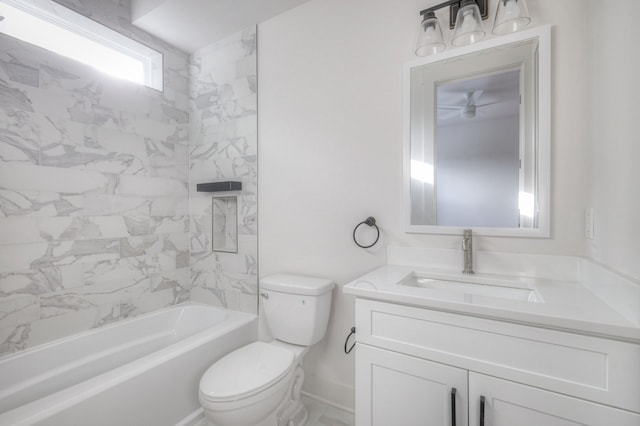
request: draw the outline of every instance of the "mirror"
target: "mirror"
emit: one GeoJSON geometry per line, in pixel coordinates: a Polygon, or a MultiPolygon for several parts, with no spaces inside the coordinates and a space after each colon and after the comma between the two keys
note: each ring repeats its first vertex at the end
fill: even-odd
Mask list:
{"type": "Polygon", "coordinates": [[[485,42],[437,55],[405,65],[404,84],[404,211],[408,232],[460,234],[465,227],[481,235],[549,237],[550,76],[550,28],[544,27],[489,40],[485,42]]]}

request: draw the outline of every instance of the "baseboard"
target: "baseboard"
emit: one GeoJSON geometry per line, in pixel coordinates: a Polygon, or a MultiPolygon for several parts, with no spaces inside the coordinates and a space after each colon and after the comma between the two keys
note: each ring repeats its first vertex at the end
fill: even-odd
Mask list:
{"type": "Polygon", "coordinates": [[[202,425],[205,419],[204,412],[202,408],[198,408],[198,409],[191,413],[187,416],[178,422],[175,426],[195,426],[202,425]]]}
{"type": "Polygon", "coordinates": [[[349,386],[345,384],[320,379],[316,376],[306,376],[302,393],[307,396],[318,400],[326,404],[348,412],[353,413],[355,405],[355,390],[353,386],[349,386]]]}
{"type": "Polygon", "coordinates": [[[324,404],[346,412],[353,414],[355,414],[355,412],[353,408],[344,406],[333,401],[330,401],[316,395],[310,394],[309,392],[303,391],[300,393],[305,397],[316,400],[324,404]]]}

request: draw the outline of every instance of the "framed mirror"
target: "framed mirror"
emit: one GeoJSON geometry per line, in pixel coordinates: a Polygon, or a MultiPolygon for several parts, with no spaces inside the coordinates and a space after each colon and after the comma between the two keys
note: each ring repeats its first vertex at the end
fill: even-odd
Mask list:
{"type": "Polygon", "coordinates": [[[549,237],[550,230],[550,27],[543,27],[498,38],[405,64],[404,72],[404,140],[403,163],[404,185],[404,218],[407,232],[449,234],[461,234],[463,228],[471,228],[479,235],[534,237],[549,237]]]}

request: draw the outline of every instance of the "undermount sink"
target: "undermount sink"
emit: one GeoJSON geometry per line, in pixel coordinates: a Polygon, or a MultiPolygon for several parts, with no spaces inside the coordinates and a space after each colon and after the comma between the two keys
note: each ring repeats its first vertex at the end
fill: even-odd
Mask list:
{"type": "Polygon", "coordinates": [[[421,288],[462,296],[461,301],[472,302],[474,296],[478,296],[502,299],[539,303],[543,301],[537,291],[516,278],[510,279],[502,277],[475,275],[452,275],[446,274],[413,272],[398,283],[397,285],[421,288]]]}

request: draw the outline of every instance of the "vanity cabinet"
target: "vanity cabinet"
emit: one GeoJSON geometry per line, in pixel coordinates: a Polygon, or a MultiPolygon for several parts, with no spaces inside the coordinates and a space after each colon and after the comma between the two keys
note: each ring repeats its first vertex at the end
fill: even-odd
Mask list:
{"type": "Polygon", "coordinates": [[[467,426],[467,393],[467,370],[453,367],[365,345],[358,345],[357,352],[356,375],[357,379],[356,402],[356,426],[386,426],[390,425],[417,426],[431,425],[436,426],[467,426]]]}
{"type": "Polygon", "coordinates": [[[524,385],[480,374],[469,372],[469,399],[470,425],[475,426],[558,426],[640,426],[640,415],[611,407],[566,396],[524,385]]]}
{"type": "Polygon", "coordinates": [[[588,425],[593,426],[640,426],[640,345],[633,343],[514,323],[363,299],[356,299],[357,348],[356,353],[356,425],[361,426],[405,425],[532,426],[588,425]],[[454,387],[456,391],[453,405],[450,396],[454,387]]]}

